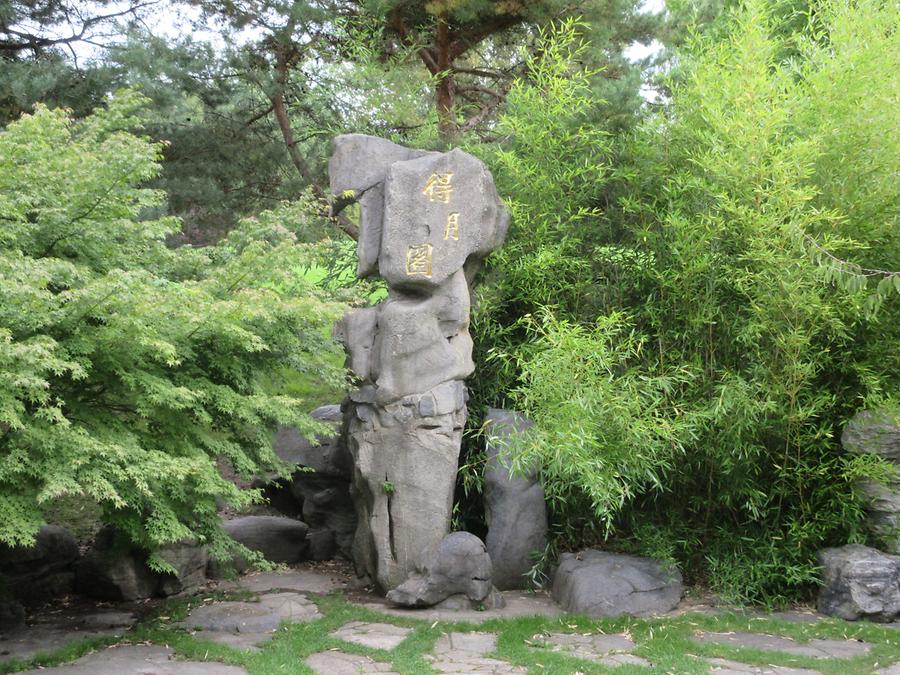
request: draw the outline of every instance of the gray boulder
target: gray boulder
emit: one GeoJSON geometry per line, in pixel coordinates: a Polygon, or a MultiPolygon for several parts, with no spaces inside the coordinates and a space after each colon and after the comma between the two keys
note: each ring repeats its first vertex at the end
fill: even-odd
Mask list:
{"type": "Polygon", "coordinates": [[[273,449],[282,460],[291,464],[297,464],[320,474],[348,479],[352,474],[352,459],[340,439],[340,426],[342,419],[340,405],[327,405],[314,409],[310,416],[315,419],[332,425],[334,432],[320,436],[312,442],[305,438],[297,429],[289,427],[281,427],[277,429],[273,439],[273,449]]]}
{"type": "Polygon", "coordinates": [[[523,588],[527,583],[525,575],[535,563],[535,555],[543,552],[546,546],[548,525],[544,491],[536,475],[514,477],[509,470],[509,439],[533,426],[531,422],[517,413],[500,409],[489,409],[483,426],[487,437],[484,499],[488,530],[485,543],[493,565],[493,582],[501,590],[523,588]]]}
{"type": "Polygon", "coordinates": [[[306,524],[298,520],[274,516],[245,516],[225,522],[223,526],[226,533],[236,541],[250,549],[260,552],[269,562],[291,564],[304,560],[307,552],[308,544],[306,540],[308,529],[306,524]]]}
{"type": "Polygon", "coordinates": [[[72,591],[74,576],[74,565],[79,556],[78,544],[73,534],[64,527],[56,525],[45,525],[37,532],[35,544],[30,547],[10,547],[0,543],[0,585],[5,586],[8,595],[26,604],[38,604],[72,591]]]}
{"type": "Polygon", "coordinates": [[[164,546],[158,553],[159,557],[175,569],[176,574],[161,574],[158,592],[162,595],[169,596],[184,593],[192,593],[204,586],[206,582],[206,570],[208,563],[208,553],[206,547],[190,541],[164,546]]]}
{"type": "Polygon", "coordinates": [[[820,552],[819,558],[822,569],[822,586],[819,592],[817,606],[820,613],[848,620],[868,619],[872,621],[889,622],[900,616],[900,556],[886,554],[871,548],[860,545],[848,545],[843,547],[826,549],[820,552]]]}
{"type": "Polygon", "coordinates": [[[553,578],[552,597],[568,612],[584,614],[593,618],[627,616],[650,616],[667,612],[675,608],[679,603],[683,589],[681,576],[678,570],[650,558],[587,549],[576,554],[564,552],[553,578]]]}
{"type": "Polygon", "coordinates": [[[409,579],[387,594],[387,599],[397,605],[411,607],[426,607],[435,605],[455,595],[462,595],[472,602],[479,603],[491,597],[494,590],[491,581],[492,570],[491,561],[483,542],[476,536],[466,532],[454,532],[444,538],[438,546],[425,551],[422,556],[423,562],[409,579]]]}
{"type": "Polygon", "coordinates": [[[896,470],[896,476],[886,484],[868,480],[860,480],[856,487],[867,503],[868,520],[871,530],[884,540],[887,550],[893,553],[900,553],[900,422],[896,412],[886,409],[878,409],[873,411],[861,411],[850,420],[842,433],[841,442],[846,451],[853,454],[873,454],[893,464],[896,470]]]}

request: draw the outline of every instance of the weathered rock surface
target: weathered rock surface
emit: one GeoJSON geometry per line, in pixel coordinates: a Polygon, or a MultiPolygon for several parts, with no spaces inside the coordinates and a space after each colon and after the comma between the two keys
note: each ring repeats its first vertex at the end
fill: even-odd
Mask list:
{"type": "Polygon", "coordinates": [[[348,134],[335,137],[333,143],[333,151],[329,163],[330,188],[333,194],[341,196],[346,192],[353,191],[354,197],[338,201],[338,205],[359,201],[361,208],[359,238],[357,244],[358,269],[357,273],[360,278],[377,273],[383,233],[385,179],[389,168],[394,163],[437,154],[408,148],[393,143],[385,139],[359,134],[348,134]]]}
{"type": "Polygon", "coordinates": [[[160,594],[167,596],[183,593],[188,593],[196,591],[206,583],[206,570],[208,563],[208,553],[206,547],[198,545],[194,542],[183,542],[163,547],[157,555],[176,570],[175,574],[161,574],[159,590],[160,594]]]}
{"type": "Polygon", "coordinates": [[[890,622],[900,615],[900,556],[891,555],[860,545],[848,545],[843,547],[826,549],[820,552],[820,563],[822,567],[822,586],[819,592],[817,606],[821,613],[849,620],[865,619],[882,622],[890,622]]]}
{"type": "Polygon", "coordinates": [[[274,516],[246,516],[224,522],[224,529],[228,535],[251,550],[258,551],[270,562],[291,564],[304,560],[308,545],[306,541],[308,526],[299,520],[274,516]]]}
{"type": "Polygon", "coordinates": [[[157,554],[176,570],[176,574],[161,574],[149,569],[146,554],[134,548],[111,528],[107,527],[98,533],[93,546],[80,561],[76,569],[76,588],[81,593],[100,600],[127,601],[194,591],[206,582],[207,552],[205,548],[192,542],[183,542],[164,547],[157,554]]]}
{"type": "Polygon", "coordinates": [[[414,573],[398,587],[388,592],[387,599],[394,604],[409,607],[425,607],[432,606],[456,594],[461,594],[474,602],[482,602],[491,595],[493,588],[491,581],[492,571],[491,561],[484,544],[478,537],[466,532],[455,532],[445,537],[438,546],[426,550],[421,557],[423,561],[414,573]]]}
{"type": "Polygon", "coordinates": [[[300,517],[309,527],[310,558],[314,560],[330,559],[338,555],[348,559],[352,557],[352,548],[356,525],[356,510],[350,495],[350,484],[353,473],[353,459],[341,437],[340,426],[343,416],[339,405],[320,406],[311,413],[312,417],[333,426],[333,433],[318,437],[315,442],[310,442],[295,429],[283,427],[276,432],[273,443],[276,453],[285,461],[301,465],[302,469],[294,473],[289,480],[283,479],[269,486],[266,493],[273,507],[291,517],[300,517]]]}
{"type": "Polygon", "coordinates": [[[554,575],[552,593],[555,600],[567,611],[592,617],[647,616],[663,613],[674,609],[680,600],[683,588],[680,572],[653,559],[590,549],[575,554],[566,552],[561,556],[560,563],[554,575]]]}
{"type": "Polygon", "coordinates": [[[854,416],[848,423],[843,432],[841,439],[843,447],[849,452],[855,454],[873,454],[893,464],[897,471],[895,478],[886,485],[867,480],[863,480],[858,483],[858,488],[868,501],[869,525],[875,533],[884,538],[889,552],[900,555],[900,421],[896,412],[886,409],[878,409],[871,411],[863,411],[854,416]]]}
{"type": "Polygon", "coordinates": [[[359,201],[362,213],[358,252],[360,277],[378,272],[389,285],[389,297],[377,306],[350,312],[336,328],[335,334],[345,344],[349,366],[362,382],[344,405],[345,439],[355,465],[352,492],[358,523],[352,551],[359,575],[371,577],[382,589],[393,589],[410,574],[424,549],[438,545],[448,530],[462,431],[466,418],[464,379],[474,371],[469,324],[469,281],[479,261],[503,242],[509,219],[484,163],[464,152],[430,153],[409,150],[380,139],[353,135],[337,137],[330,165],[331,185],[339,206],[349,199],[359,201]]]}
{"type": "Polygon", "coordinates": [[[513,435],[522,433],[532,426],[531,422],[517,413],[500,409],[489,409],[484,423],[488,441],[486,445],[487,462],[485,472],[485,512],[488,530],[485,543],[493,566],[493,582],[501,590],[526,587],[525,575],[535,563],[535,555],[543,553],[547,542],[547,513],[543,489],[535,475],[521,477],[510,473],[509,440],[513,435]]]}
{"type": "Polygon", "coordinates": [[[74,579],[74,565],[79,555],[78,545],[73,534],[64,527],[56,525],[45,525],[37,532],[35,544],[30,547],[10,547],[0,543],[0,584],[11,597],[25,604],[37,604],[71,591],[74,579]]]}

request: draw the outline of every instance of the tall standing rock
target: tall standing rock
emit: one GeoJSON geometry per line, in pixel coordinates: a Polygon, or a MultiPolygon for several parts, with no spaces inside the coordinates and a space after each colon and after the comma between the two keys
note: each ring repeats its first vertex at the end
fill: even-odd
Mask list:
{"type": "Polygon", "coordinates": [[[544,491],[536,475],[515,475],[510,471],[509,443],[512,438],[533,426],[531,421],[513,411],[489,408],[484,425],[488,440],[486,447],[485,490],[485,513],[488,529],[485,542],[493,564],[493,582],[501,590],[524,588],[527,584],[526,575],[537,561],[536,557],[543,553],[547,543],[548,522],[544,491]]]}
{"type": "Polygon", "coordinates": [[[469,333],[470,285],[477,263],[504,241],[509,218],[483,162],[459,150],[439,154],[410,150],[381,139],[358,135],[337,136],[330,164],[331,188],[342,204],[356,200],[361,205],[358,276],[378,274],[388,283],[389,297],[378,305],[349,313],[336,329],[348,352],[348,365],[361,381],[344,406],[344,434],[354,461],[353,495],[358,517],[353,555],[358,571],[370,575],[382,589],[393,589],[406,579],[420,561],[421,551],[438,546],[448,531],[462,434],[466,419],[466,392],[463,380],[474,371],[469,333]]]}

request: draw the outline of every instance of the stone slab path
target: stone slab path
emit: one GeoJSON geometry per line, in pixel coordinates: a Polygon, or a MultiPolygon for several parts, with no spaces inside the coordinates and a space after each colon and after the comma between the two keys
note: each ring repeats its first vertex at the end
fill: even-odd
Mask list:
{"type": "Polygon", "coordinates": [[[691,639],[700,644],[716,643],[799,656],[828,659],[850,658],[865,654],[870,650],[870,646],[863,642],[855,640],[825,640],[817,639],[811,640],[807,643],[799,643],[790,638],[759,633],[740,632],[730,633],[711,633],[701,632],[691,639]]]}
{"type": "Polygon", "coordinates": [[[533,637],[531,642],[534,646],[604,665],[612,667],[623,665],[633,665],[647,667],[652,665],[648,660],[630,653],[636,646],[632,640],[623,634],[601,634],[544,633],[533,637]]]}
{"type": "Polygon", "coordinates": [[[319,675],[356,675],[374,673],[383,673],[387,675],[401,675],[392,669],[391,664],[379,662],[365,656],[344,653],[339,651],[328,651],[314,654],[308,657],[305,661],[306,665],[319,675]]]}
{"type": "Polygon", "coordinates": [[[432,654],[424,656],[430,661],[433,668],[441,673],[462,673],[499,675],[527,673],[527,668],[515,666],[507,662],[485,656],[496,649],[497,634],[482,632],[452,632],[443,634],[438,640],[432,654]]]}
{"type": "Polygon", "coordinates": [[[137,619],[132,613],[113,610],[102,610],[83,614],[73,615],[66,613],[48,613],[32,624],[11,632],[0,633],[0,663],[12,660],[29,660],[40,653],[49,653],[74,642],[89,638],[122,636],[134,625],[137,619]]]}
{"type": "Polygon", "coordinates": [[[801,669],[775,665],[767,666],[757,666],[719,658],[707,658],[703,660],[710,665],[710,672],[719,675],[819,675],[818,671],[807,669],[801,669]]]}
{"type": "Polygon", "coordinates": [[[28,671],[23,675],[247,675],[247,671],[242,668],[215,662],[175,661],[173,650],[167,647],[147,645],[126,645],[102,650],[85,656],[70,664],[56,667],[28,671]]]}
{"type": "Polygon", "coordinates": [[[367,647],[385,650],[392,650],[400,644],[412,630],[407,628],[385,623],[374,623],[355,621],[347,624],[331,634],[332,637],[367,647]]]}
{"type": "Polygon", "coordinates": [[[210,602],[192,610],[185,621],[178,624],[192,631],[197,631],[197,637],[228,645],[240,649],[254,649],[258,643],[270,638],[282,622],[307,622],[321,617],[318,607],[303,594],[294,592],[279,592],[260,596],[259,601],[232,601],[210,602]]]}

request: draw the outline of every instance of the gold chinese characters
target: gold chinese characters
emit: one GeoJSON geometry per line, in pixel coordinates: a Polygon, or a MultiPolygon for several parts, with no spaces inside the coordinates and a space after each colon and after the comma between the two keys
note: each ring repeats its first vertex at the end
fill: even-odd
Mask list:
{"type": "Polygon", "coordinates": [[[451,180],[454,174],[452,173],[433,173],[428,179],[422,191],[428,198],[429,202],[435,202],[448,204],[453,191],[451,180]]]}
{"type": "Polygon", "coordinates": [[[443,239],[445,240],[452,239],[458,241],[459,239],[459,213],[454,212],[449,214],[448,215],[447,222],[445,226],[444,235],[443,239]]]}
{"type": "Polygon", "coordinates": [[[430,279],[432,275],[432,244],[425,244],[413,245],[408,248],[406,258],[406,272],[407,276],[423,276],[430,279]]]}

